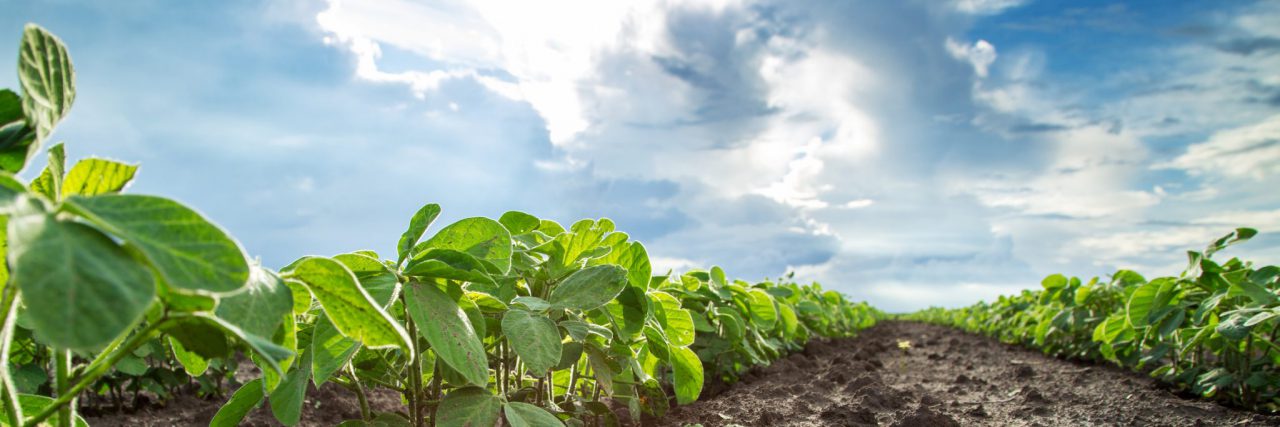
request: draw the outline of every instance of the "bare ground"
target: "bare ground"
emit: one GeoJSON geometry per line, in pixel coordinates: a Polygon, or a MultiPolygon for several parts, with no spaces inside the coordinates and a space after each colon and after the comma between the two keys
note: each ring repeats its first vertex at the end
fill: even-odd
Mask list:
{"type": "Polygon", "coordinates": [[[748,374],[742,381],[690,405],[675,409],[657,425],[702,424],[706,426],[912,426],[917,427],[971,425],[1030,426],[1197,426],[1280,425],[1280,416],[1263,415],[1225,407],[1209,401],[1183,397],[1155,380],[1110,366],[1060,360],[1030,350],[949,328],[912,322],[884,322],[851,339],[811,342],[805,350],[748,374]],[[910,350],[899,349],[898,340],[911,341],[910,350]]]}

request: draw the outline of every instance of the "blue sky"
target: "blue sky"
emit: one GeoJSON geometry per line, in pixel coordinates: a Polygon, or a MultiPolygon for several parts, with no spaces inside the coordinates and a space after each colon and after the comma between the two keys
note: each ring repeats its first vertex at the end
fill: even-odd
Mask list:
{"type": "MultiPolygon", "coordinates": [[[[299,256],[369,248],[389,253],[411,213],[426,202],[442,203],[445,221],[518,209],[564,222],[585,217],[609,217],[646,245],[661,268],[722,265],[735,276],[754,279],[790,272],[890,310],[960,305],[1029,287],[1051,272],[1093,277],[1132,267],[1153,276],[1179,273],[1186,251],[1239,226],[1257,227],[1265,234],[1230,254],[1276,264],[1280,241],[1280,58],[1280,5],[1275,2],[1145,2],[994,0],[815,1],[453,2],[393,0],[325,1],[118,2],[1,0],[0,35],[11,34],[12,55],[0,55],[0,69],[13,70],[21,25],[37,21],[67,41],[79,74],[77,105],[54,137],[66,141],[72,158],[96,155],[143,164],[132,192],[168,195],[195,206],[228,229],[269,266],[281,266],[299,256]]],[[[0,74],[0,85],[17,86],[13,72],[0,74]]]]}

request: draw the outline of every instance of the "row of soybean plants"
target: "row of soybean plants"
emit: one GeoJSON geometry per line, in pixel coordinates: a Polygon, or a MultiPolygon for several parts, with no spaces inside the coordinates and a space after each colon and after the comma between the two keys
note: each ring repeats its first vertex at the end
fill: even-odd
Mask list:
{"type": "Polygon", "coordinates": [[[1188,251],[1189,265],[1179,276],[1148,279],[1133,271],[1119,270],[1107,280],[1091,279],[1087,281],[1053,274],[1043,280],[1041,290],[1027,290],[1018,295],[1001,297],[996,301],[953,310],[934,308],[905,316],[911,319],[949,325],[999,338],[1005,342],[1035,347],[1053,355],[1109,361],[1153,376],[1204,397],[1216,398],[1261,411],[1280,410],[1280,346],[1276,345],[1280,329],[1280,266],[1260,266],[1235,258],[1220,263],[1212,258],[1218,251],[1256,236],[1254,229],[1241,228],[1212,242],[1202,251],[1188,251]]]}
{"type": "Polygon", "coordinates": [[[20,46],[19,71],[21,94],[0,90],[0,228],[5,233],[0,300],[0,425],[84,425],[76,411],[81,399],[117,402],[129,391],[158,397],[194,392],[215,396],[236,387],[211,424],[230,427],[265,403],[281,424],[298,424],[309,384],[335,383],[357,396],[363,411],[350,425],[549,425],[618,424],[620,417],[662,416],[670,404],[696,401],[707,377],[731,380],[743,369],[775,359],[815,336],[845,336],[873,323],[877,312],[814,284],[728,281],[722,269],[653,277],[646,250],[606,219],[580,221],[568,227],[516,211],[497,219],[469,218],[444,226],[425,238],[441,208],[428,204],[412,217],[391,260],[369,251],[302,258],[276,272],[250,261],[234,238],[190,208],[167,198],[120,194],[133,178],[138,166],[90,157],[69,166],[63,144],[51,146],[42,173],[28,183],[16,179],[75,101],[74,72],[65,45],[35,24],[26,26],[20,46]],[[403,395],[403,412],[372,413],[365,397],[377,387],[403,395]],[[236,386],[239,363],[256,364],[262,376],[236,386]]]}

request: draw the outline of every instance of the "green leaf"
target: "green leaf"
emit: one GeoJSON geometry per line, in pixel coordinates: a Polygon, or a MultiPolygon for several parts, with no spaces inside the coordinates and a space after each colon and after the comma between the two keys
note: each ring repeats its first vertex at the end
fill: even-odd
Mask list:
{"type": "Polygon", "coordinates": [[[286,374],[284,381],[271,392],[269,399],[270,406],[274,417],[283,424],[287,426],[297,425],[300,420],[302,408],[305,398],[308,379],[311,374],[311,354],[304,352],[300,363],[292,370],[286,374]]]}
{"type": "MultiPolygon", "coordinates": [[[[277,344],[266,338],[246,333],[235,326],[216,316],[206,313],[192,313],[192,318],[203,322],[220,330],[223,335],[236,339],[245,344],[266,362],[271,369],[284,372],[279,363],[294,356],[294,352],[277,344]]],[[[184,345],[190,345],[190,341],[185,341],[184,345]]]]}
{"type": "Polygon", "coordinates": [[[726,275],[724,271],[721,267],[717,266],[712,266],[710,273],[711,282],[721,287],[728,286],[726,275]]]}
{"type": "Polygon", "coordinates": [[[464,252],[448,249],[431,249],[416,256],[408,265],[403,274],[414,277],[447,279],[496,285],[495,281],[486,272],[485,266],[476,258],[464,252]]]}
{"type": "Polygon", "coordinates": [[[660,310],[656,313],[671,346],[688,346],[693,344],[696,333],[690,312],[682,308],[679,300],[672,296],[663,292],[651,292],[649,296],[655,300],[655,308],[660,310]]]}
{"type": "Polygon", "coordinates": [[[293,265],[291,273],[305,284],[319,302],[333,324],[343,335],[359,341],[365,346],[373,349],[399,347],[408,352],[412,352],[411,339],[401,326],[386,312],[377,305],[346,266],[333,259],[321,257],[305,257],[293,265]]]}
{"type": "Polygon", "coordinates": [[[242,385],[218,411],[210,422],[209,427],[234,427],[239,425],[247,414],[262,404],[264,399],[264,388],[261,379],[255,379],[242,385]]]}
{"type": "Polygon", "coordinates": [[[313,381],[317,387],[322,385],[347,364],[360,348],[360,342],[341,335],[325,315],[320,314],[314,322],[315,328],[312,337],[311,349],[313,366],[313,381]]]}
{"type": "Polygon", "coordinates": [[[179,203],[162,197],[131,195],[108,194],[90,197],[75,196],[68,199],[66,204],[70,209],[106,231],[126,241],[146,256],[168,286],[193,291],[224,293],[236,291],[245,285],[249,276],[248,261],[239,244],[218,227],[208,221],[196,212],[179,203]]]}
{"type": "Polygon", "coordinates": [[[12,269],[12,278],[22,292],[28,315],[37,334],[56,347],[77,350],[98,350],[136,325],[155,297],[155,283],[151,273],[108,237],[95,229],[79,223],[58,220],[46,213],[21,214],[10,218],[8,226],[8,263],[12,269]]]}
{"type": "Polygon", "coordinates": [[[59,143],[48,149],[48,164],[38,177],[30,183],[32,191],[42,194],[54,201],[61,200],[64,194],[60,191],[65,174],[65,164],[66,158],[64,144],[59,143]]]}
{"type": "MultiPolygon", "coordinates": [[[[18,394],[18,402],[22,414],[27,415],[32,415],[42,411],[54,402],[54,399],[40,395],[18,394]]],[[[59,415],[55,414],[40,425],[43,426],[52,426],[61,425],[59,415]]],[[[76,427],[89,427],[88,423],[79,415],[75,415],[72,425],[76,427]]],[[[4,410],[0,407],[0,426],[9,426],[8,419],[4,410]]]]}
{"type": "Polygon", "coordinates": [[[428,240],[415,246],[412,252],[415,258],[431,249],[450,249],[463,252],[494,265],[500,274],[508,273],[511,265],[512,251],[512,242],[510,232],[501,224],[491,219],[480,217],[462,219],[443,228],[428,240]]]}
{"type": "Polygon", "coordinates": [[[0,169],[9,172],[16,173],[21,170],[29,158],[40,145],[35,143],[36,135],[36,128],[29,123],[23,110],[23,100],[13,91],[6,89],[0,89],[0,169]]]}
{"type": "Polygon", "coordinates": [[[557,365],[561,357],[562,348],[561,337],[555,323],[550,318],[518,309],[508,311],[503,317],[501,324],[503,333],[514,350],[524,361],[529,371],[540,377],[557,365]]]}
{"type": "Polygon", "coordinates": [[[696,353],[685,347],[671,347],[670,352],[670,362],[673,368],[674,386],[678,403],[682,405],[689,404],[697,400],[703,387],[703,366],[696,353]]]}
{"type": "Polygon", "coordinates": [[[487,384],[489,376],[487,358],[483,344],[477,335],[467,315],[454,299],[433,284],[415,282],[406,286],[406,298],[405,309],[416,324],[421,325],[418,329],[420,335],[427,340],[440,359],[463,376],[472,385],[483,386],[487,384]]]}
{"type": "Polygon", "coordinates": [[[402,235],[397,246],[398,252],[397,266],[403,263],[406,258],[410,255],[411,250],[434,220],[438,217],[441,212],[441,207],[437,204],[427,204],[418,210],[412,217],[410,221],[409,227],[402,235]]]}
{"type": "Polygon", "coordinates": [[[1227,317],[1220,322],[1216,327],[1216,331],[1224,337],[1234,341],[1239,341],[1248,337],[1253,327],[1247,324],[1247,316],[1236,314],[1227,317]]]}
{"type": "Polygon", "coordinates": [[[538,229],[541,223],[540,219],[532,215],[523,212],[515,211],[508,211],[499,218],[499,222],[513,235],[523,234],[538,229]]]}
{"type": "Polygon", "coordinates": [[[626,269],[628,279],[631,285],[642,290],[647,290],[650,281],[651,265],[646,250],[640,242],[629,242],[614,246],[609,254],[591,261],[593,265],[608,264],[616,264],[626,269]]]}
{"type": "Polygon", "coordinates": [[[1063,288],[1068,285],[1068,279],[1064,276],[1060,274],[1053,274],[1043,279],[1041,285],[1046,290],[1054,290],[1063,288]]]}
{"type": "Polygon", "coordinates": [[[753,288],[748,291],[748,302],[752,321],[758,325],[764,331],[772,330],[776,324],[778,315],[772,296],[762,290],[753,288]]]}
{"type": "Polygon", "coordinates": [[[438,419],[436,423],[438,427],[466,427],[497,426],[499,413],[503,405],[502,399],[491,394],[488,390],[477,387],[465,387],[451,392],[445,396],[437,410],[438,419]]]}
{"type": "Polygon", "coordinates": [[[794,335],[798,328],[799,322],[795,312],[789,304],[779,303],[777,306],[779,310],[780,317],[783,327],[784,333],[788,336],[794,335]]]}
{"type": "Polygon", "coordinates": [[[137,170],[137,166],[103,159],[91,158],[78,161],[67,174],[61,185],[61,193],[63,198],[75,195],[91,196],[121,192],[133,179],[137,170]]]}
{"type": "Polygon", "coordinates": [[[192,376],[198,376],[202,375],[206,372],[210,365],[208,360],[193,352],[189,351],[174,337],[170,336],[168,340],[174,356],[180,363],[188,374],[192,376]]]}
{"type": "Polygon", "coordinates": [[[627,285],[627,280],[626,270],[616,265],[601,265],[582,269],[570,275],[553,288],[549,299],[553,309],[567,308],[586,311],[600,307],[617,297],[627,285]]]}
{"type": "Polygon", "coordinates": [[[1150,323],[1149,314],[1164,306],[1159,302],[1163,299],[1167,304],[1167,299],[1161,297],[1161,293],[1169,293],[1175,283],[1172,278],[1159,278],[1140,286],[1131,295],[1127,304],[1127,313],[1129,324],[1135,328],[1145,327],[1150,323]]]}
{"type": "Polygon", "coordinates": [[[18,66],[20,83],[24,93],[24,107],[27,116],[37,127],[40,139],[44,138],[51,133],[55,125],[68,113],[75,98],[74,71],[71,60],[61,40],[37,25],[27,23],[22,39],[18,66]]]}
{"type": "Polygon", "coordinates": [[[251,267],[251,274],[246,286],[242,291],[220,300],[215,313],[228,322],[237,326],[245,332],[263,337],[270,337],[281,323],[285,315],[290,313],[293,306],[292,293],[276,273],[256,265],[251,267]]]}
{"type": "Polygon", "coordinates": [[[543,427],[562,426],[565,424],[549,412],[544,409],[534,405],[522,402],[508,402],[503,407],[503,411],[508,424],[512,427],[543,427]]]}
{"type": "Polygon", "coordinates": [[[550,303],[540,298],[529,296],[519,296],[512,299],[511,303],[514,305],[520,305],[531,311],[538,312],[546,312],[550,307],[550,303]]]}

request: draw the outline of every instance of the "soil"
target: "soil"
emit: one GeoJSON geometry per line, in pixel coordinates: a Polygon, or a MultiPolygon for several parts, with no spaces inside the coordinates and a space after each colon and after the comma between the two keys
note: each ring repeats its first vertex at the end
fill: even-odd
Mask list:
{"type": "MultiPolygon", "coordinates": [[[[909,322],[884,322],[850,339],[813,341],[801,352],[745,374],[741,381],[732,385],[709,381],[699,402],[675,408],[662,421],[647,420],[646,425],[675,426],[698,423],[707,426],[868,426],[939,427],[981,425],[1021,426],[1280,426],[1280,416],[1261,415],[1182,395],[1145,376],[1108,366],[1050,358],[1034,351],[945,327],[909,322]],[[899,349],[898,341],[910,341],[911,349],[899,349]]],[[[224,400],[181,397],[164,407],[149,407],[135,412],[86,417],[92,426],[206,426],[224,400]]],[[[332,384],[308,391],[301,426],[331,426],[358,417],[359,408],[353,394],[332,384]]],[[[370,403],[375,411],[395,411],[404,409],[397,394],[383,390],[371,392],[370,403]]],[[[242,426],[278,426],[266,404],[249,415],[242,426]]]]}
{"type": "Polygon", "coordinates": [[[713,396],[706,395],[694,404],[674,409],[659,425],[702,424],[706,426],[900,426],[933,427],[983,425],[1014,426],[1201,426],[1280,425],[1280,417],[1233,409],[1209,401],[1183,397],[1150,378],[1114,367],[1052,358],[1037,352],[946,327],[910,322],[884,322],[850,339],[811,342],[803,351],[748,373],[744,379],[713,396]],[[899,349],[899,341],[909,341],[911,349],[899,349]]]}

